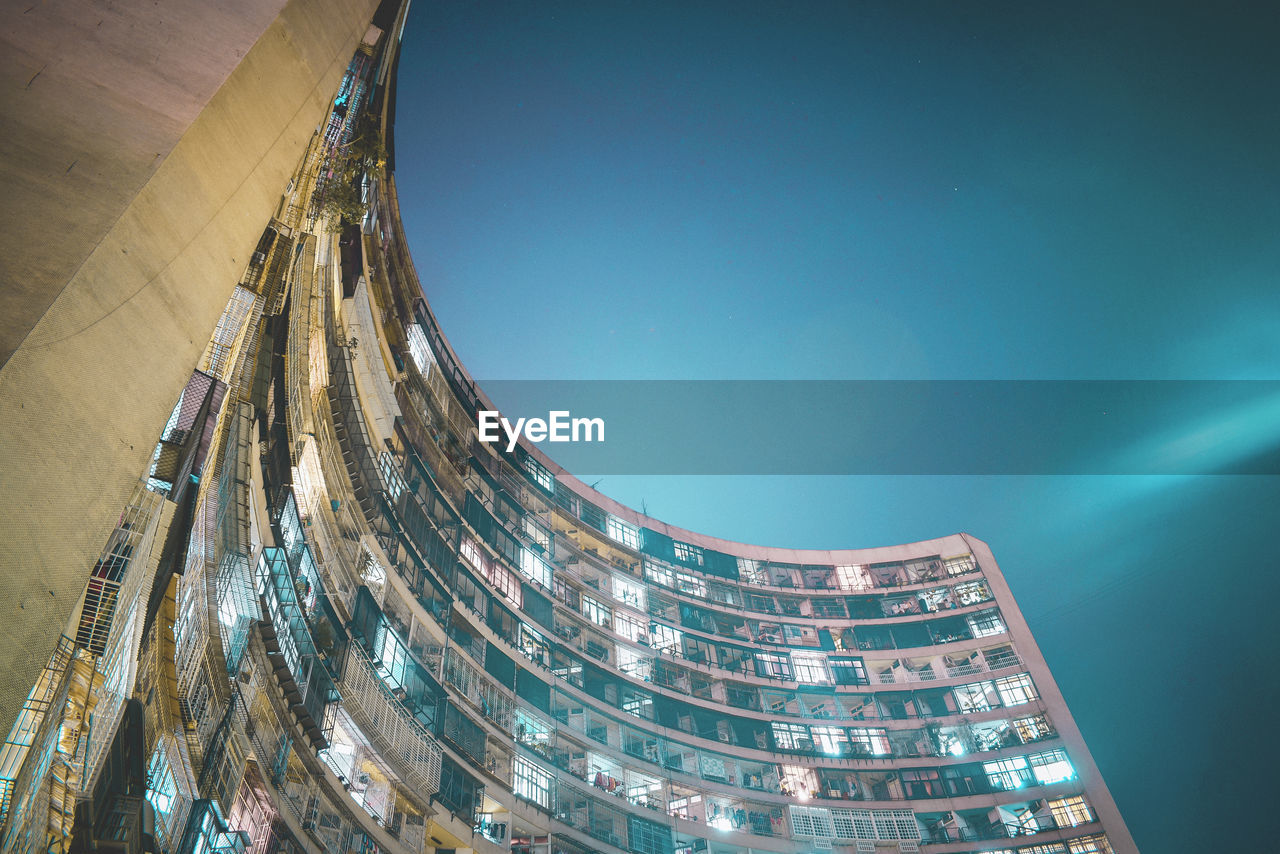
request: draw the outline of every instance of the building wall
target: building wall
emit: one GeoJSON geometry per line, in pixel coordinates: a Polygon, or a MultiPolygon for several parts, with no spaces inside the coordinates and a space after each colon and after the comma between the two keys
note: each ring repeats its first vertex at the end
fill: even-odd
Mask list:
{"type": "Polygon", "coordinates": [[[0,727],[8,728],[84,587],[86,574],[147,462],[170,409],[209,339],[209,335],[371,18],[373,0],[292,0],[282,3],[122,3],[107,9],[96,3],[5,4],[5,176],[3,353],[10,354],[0,371],[0,560],[10,602],[0,632],[0,727]]]}

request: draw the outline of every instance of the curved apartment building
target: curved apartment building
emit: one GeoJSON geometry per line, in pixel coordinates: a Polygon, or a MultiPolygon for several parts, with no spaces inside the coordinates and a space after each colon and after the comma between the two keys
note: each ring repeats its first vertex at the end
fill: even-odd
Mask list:
{"type": "Polygon", "coordinates": [[[597,494],[529,445],[508,452],[476,440],[477,411],[493,408],[452,351],[422,294],[398,216],[392,140],[396,55],[407,7],[389,0],[374,12],[321,122],[304,145],[253,245],[226,247],[243,262],[215,328],[153,435],[154,448],[113,515],[110,534],[78,573],[78,602],[21,707],[0,756],[3,851],[460,852],[539,854],[807,854],[811,852],[1017,852],[1021,854],[1131,854],[1137,850],[987,545],[966,534],[885,548],[827,551],[753,547],[679,530],[597,494]]]}

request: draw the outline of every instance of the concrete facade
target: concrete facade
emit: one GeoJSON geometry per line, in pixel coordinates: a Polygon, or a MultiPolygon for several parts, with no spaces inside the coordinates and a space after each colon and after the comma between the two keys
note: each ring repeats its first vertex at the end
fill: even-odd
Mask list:
{"type": "Polygon", "coordinates": [[[0,569],[6,576],[11,601],[0,634],[0,727],[7,728],[67,620],[120,509],[145,467],[171,408],[208,341],[209,335],[348,63],[376,5],[372,0],[301,0],[241,3],[95,3],[5,4],[3,168],[7,199],[0,245],[3,281],[0,339],[0,569]]]}

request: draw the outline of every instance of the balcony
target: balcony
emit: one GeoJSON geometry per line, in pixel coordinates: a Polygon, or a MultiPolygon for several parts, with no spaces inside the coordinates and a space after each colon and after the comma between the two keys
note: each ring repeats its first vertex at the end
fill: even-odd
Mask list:
{"type": "Polygon", "coordinates": [[[417,794],[426,799],[440,788],[441,747],[425,728],[398,701],[375,671],[373,664],[359,645],[353,643],[348,650],[341,685],[344,708],[378,748],[381,756],[392,765],[417,794]]]}
{"type": "Polygon", "coordinates": [[[339,698],[332,677],[311,633],[297,584],[290,569],[284,549],[269,548],[264,550],[259,562],[255,580],[262,611],[268,618],[257,624],[273,671],[295,717],[315,749],[321,750],[328,746],[328,707],[339,698]]]}

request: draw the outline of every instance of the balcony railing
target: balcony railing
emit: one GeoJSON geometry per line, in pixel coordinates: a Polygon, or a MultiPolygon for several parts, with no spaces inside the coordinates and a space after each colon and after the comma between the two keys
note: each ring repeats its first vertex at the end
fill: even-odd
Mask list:
{"type": "Polygon", "coordinates": [[[425,799],[439,790],[442,750],[435,738],[396,700],[391,691],[377,675],[366,653],[358,644],[352,644],[349,648],[340,686],[345,709],[379,749],[380,756],[391,763],[415,792],[425,799]]]}

